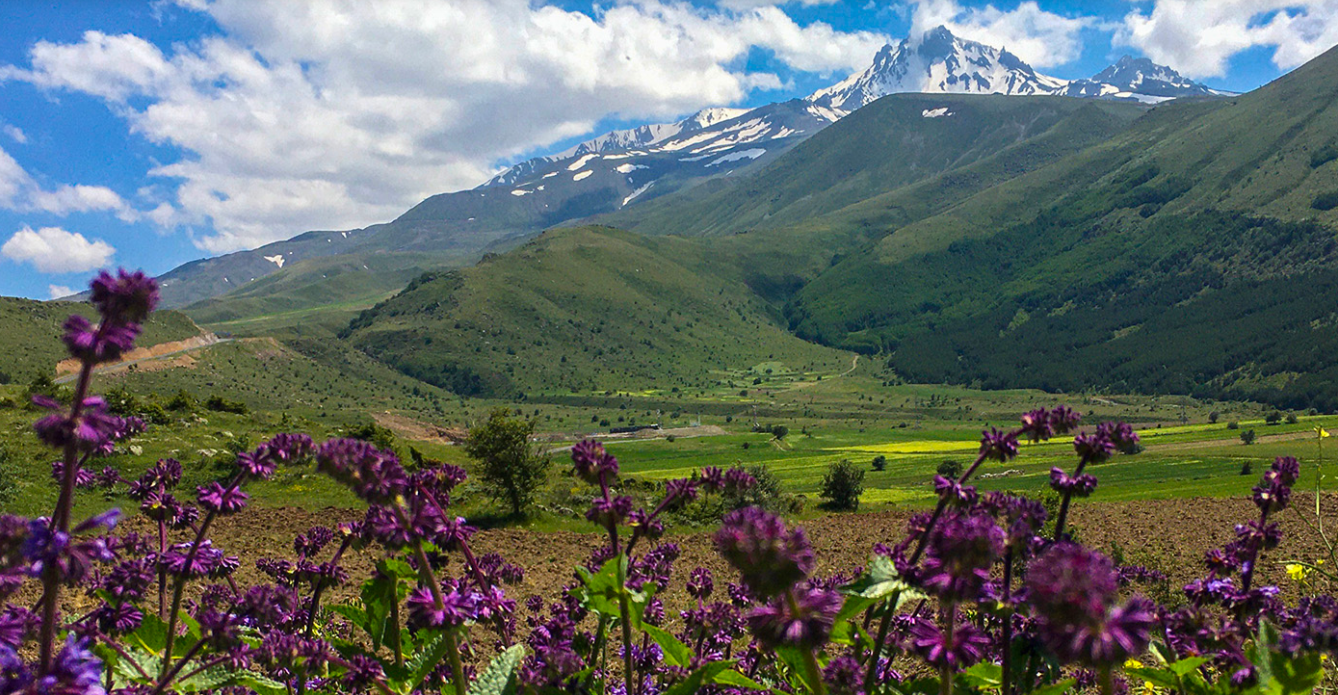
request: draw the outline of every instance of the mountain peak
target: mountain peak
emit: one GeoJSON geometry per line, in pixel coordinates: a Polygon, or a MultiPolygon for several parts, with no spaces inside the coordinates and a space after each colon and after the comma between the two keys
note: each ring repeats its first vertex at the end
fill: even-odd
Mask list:
{"type": "Polygon", "coordinates": [[[1049,95],[1062,90],[1067,83],[1062,80],[1038,74],[1024,61],[1005,50],[956,36],[945,26],[939,26],[894,45],[889,44],[879,51],[869,68],[832,87],[816,92],[808,98],[817,110],[841,116],[885,95],[900,92],[961,93],[993,93],[1019,95],[1049,95]]]}

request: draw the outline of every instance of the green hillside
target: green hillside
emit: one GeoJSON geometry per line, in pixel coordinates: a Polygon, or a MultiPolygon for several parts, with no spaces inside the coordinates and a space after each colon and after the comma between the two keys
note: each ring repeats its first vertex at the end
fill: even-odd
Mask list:
{"type": "Polygon", "coordinates": [[[316,258],[300,261],[224,295],[192,304],[182,310],[198,322],[214,330],[241,335],[272,334],[277,331],[311,334],[318,333],[332,334],[340,329],[360,311],[391,295],[427,269],[449,264],[446,259],[426,254],[402,253],[368,253],[316,258]]]}
{"type": "Polygon", "coordinates": [[[398,295],[361,314],[345,335],[355,347],[415,377],[465,395],[563,394],[629,389],[709,388],[743,378],[743,372],[765,364],[761,371],[835,372],[850,364],[848,355],[791,337],[761,301],[729,278],[734,271],[713,258],[700,243],[676,238],[648,238],[607,228],[576,228],[550,231],[512,252],[491,258],[470,269],[424,275],[398,295]]]}
{"type": "Polygon", "coordinates": [[[786,227],[927,180],[932,181],[900,203],[912,217],[933,210],[941,199],[960,199],[964,194],[1024,173],[1056,158],[1111,137],[1147,109],[1138,104],[1045,97],[1014,97],[994,95],[894,94],[872,103],[813,136],[755,175],[663,197],[602,218],[610,224],[645,234],[712,235],[786,227]],[[935,118],[925,116],[945,107],[949,113],[935,118]]]}
{"type": "MultiPolygon", "coordinates": [[[[54,375],[56,363],[68,356],[59,338],[63,334],[62,325],[71,313],[80,313],[91,318],[96,317],[91,305],[73,302],[46,302],[0,296],[0,384],[29,382],[39,373],[54,375]]],[[[164,342],[180,340],[200,334],[201,329],[182,313],[174,311],[161,311],[155,313],[147,323],[137,344],[146,346],[164,342]]]]}
{"type": "Polygon", "coordinates": [[[1338,346],[1332,307],[1338,299],[1333,275],[1338,268],[1338,156],[1333,133],[1338,132],[1338,54],[1331,52],[1275,83],[1230,101],[1167,103],[1104,143],[988,190],[938,215],[895,230],[865,252],[842,260],[799,291],[786,312],[797,334],[827,344],[890,355],[889,363],[910,379],[1065,389],[1096,385],[1119,389],[1260,398],[1295,407],[1338,408],[1338,375],[1326,359],[1338,346]]]}

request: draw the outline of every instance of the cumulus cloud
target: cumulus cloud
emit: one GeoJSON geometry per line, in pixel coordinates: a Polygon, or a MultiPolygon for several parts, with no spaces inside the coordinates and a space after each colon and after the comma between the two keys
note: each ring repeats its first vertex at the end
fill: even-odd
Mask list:
{"type": "Polygon", "coordinates": [[[1051,67],[1067,63],[1078,58],[1082,49],[1079,33],[1083,28],[1095,24],[1096,20],[1090,17],[1068,17],[1043,10],[1033,1],[1022,2],[1013,10],[1002,10],[992,5],[965,8],[955,0],[923,0],[915,5],[912,14],[912,37],[939,26],[945,26],[956,35],[989,45],[1004,48],[1035,67],[1051,67]]]}
{"type": "Polygon", "coordinates": [[[775,73],[750,73],[741,65],[753,48],[767,49],[796,70],[841,74],[863,68],[888,38],[873,32],[843,32],[821,23],[799,25],[773,4],[708,8],[654,0],[608,6],[588,14],[522,0],[454,0],[427,4],[402,0],[366,3],[343,0],[217,0],[190,5],[209,13],[223,34],[163,51],[136,36],[90,32],[74,44],[39,43],[31,50],[28,66],[0,68],[0,77],[99,96],[148,140],[181,148],[187,155],[152,171],[176,183],[173,215],[158,210],[152,220],[212,224],[213,233],[196,241],[214,253],[250,247],[314,228],[352,228],[390,219],[429,195],[474,186],[494,173],[499,163],[567,138],[587,133],[603,118],[670,120],[700,108],[737,103],[754,90],[776,89],[783,83],[775,73]]]}
{"type": "Polygon", "coordinates": [[[62,185],[53,190],[34,189],[29,193],[27,206],[32,209],[63,215],[73,212],[108,211],[114,212],[122,221],[133,222],[140,216],[117,193],[106,187],[81,185],[62,185]]]}
{"type": "Polygon", "coordinates": [[[82,272],[106,266],[116,250],[112,246],[101,240],[89,240],[79,233],[70,232],[58,227],[45,227],[35,231],[26,225],[0,247],[0,254],[16,262],[27,262],[41,272],[50,273],[82,272]]]}
{"type": "Polygon", "coordinates": [[[1225,76],[1230,58],[1241,51],[1257,47],[1273,47],[1272,61],[1278,68],[1291,69],[1311,59],[1338,43],[1338,0],[1155,0],[1147,11],[1136,9],[1127,14],[1115,38],[1115,42],[1137,48],[1155,61],[1171,65],[1187,76],[1200,78],[1225,76]]]}
{"type": "Polygon", "coordinates": [[[58,299],[76,294],[76,290],[70,287],[56,284],[48,285],[49,299],[58,299]]]}
{"type": "Polygon", "coordinates": [[[75,212],[109,211],[128,223],[138,219],[139,213],[114,191],[102,186],[74,185],[62,185],[50,190],[41,187],[12,156],[0,148],[0,208],[25,212],[46,212],[61,216],[75,212]]]}

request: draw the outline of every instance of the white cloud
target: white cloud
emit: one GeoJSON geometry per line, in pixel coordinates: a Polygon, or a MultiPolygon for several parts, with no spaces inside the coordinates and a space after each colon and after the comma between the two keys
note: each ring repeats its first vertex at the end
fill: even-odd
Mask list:
{"type": "Polygon", "coordinates": [[[717,5],[727,8],[737,10],[750,9],[759,7],[795,4],[810,7],[835,4],[841,0],[717,0],[717,5]]]}
{"type": "Polygon", "coordinates": [[[840,32],[820,22],[801,26],[776,7],[697,8],[684,3],[650,0],[607,6],[589,15],[521,0],[453,0],[428,4],[399,0],[365,3],[348,0],[217,0],[204,6],[224,34],[163,52],[140,38],[89,32],[75,45],[37,44],[26,68],[0,68],[0,77],[100,96],[148,140],[181,148],[186,155],[151,172],[176,181],[175,214],[155,216],[176,223],[211,223],[214,233],[196,241],[214,253],[254,246],[312,228],[351,228],[388,220],[429,195],[473,186],[494,173],[497,163],[591,130],[602,118],[671,119],[703,107],[736,104],[750,92],[777,88],[783,83],[775,73],[749,73],[741,65],[752,48],[767,48],[795,69],[828,73],[861,70],[888,38],[872,32],[840,32]]]}
{"type": "Polygon", "coordinates": [[[27,262],[43,273],[82,272],[106,266],[116,250],[112,246],[101,240],[90,241],[78,233],[70,232],[58,227],[45,227],[35,231],[25,226],[0,247],[0,254],[16,262],[27,262]]]}
{"type": "Polygon", "coordinates": [[[1090,17],[1068,17],[1043,10],[1033,1],[1022,2],[1011,10],[1001,10],[991,4],[980,7],[964,7],[955,0],[923,0],[916,3],[912,13],[912,35],[916,36],[941,25],[958,36],[1007,50],[1033,66],[1042,68],[1062,65],[1078,58],[1083,50],[1079,34],[1084,27],[1095,24],[1096,20],[1090,17]]]}
{"type": "Polygon", "coordinates": [[[73,212],[108,211],[114,212],[122,221],[133,222],[138,219],[138,213],[129,206],[117,193],[106,187],[81,185],[62,185],[51,191],[33,189],[28,196],[27,208],[63,215],[73,212]]]}
{"type": "Polygon", "coordinates": [[[1277,68],[1290,69],[1308,61],[1338,43],[1338,0],[1156,0],[1148,10],[1135,9],[1128,14],[1115,37],[1116,43],[1135,47],[1157,62],[1171,65],[1187,76],[1201,78],[1226,75],[1229,58],[1242,51],[1256,47],[1274,48],[1272,59],[1277,68]]]}
{"type": "Polygon", "coordinates": [[[12,140],[20,144],[25,144],[29,141],[23,130],[11,124],[0,122],[0,131],[12,140]]]}
{"type": "Polygon", "coordinates": [[[76,294],[76,290],[67,286],[52,284],[48,285],[49,299],[58,299],[76,294]]]}
{"type": "Polygon", "coordinates": [[[53,189],[44,189],[4,149],[0,147],[0,208],[25,212],[46,212],[61,216],[74,212],[112,211],[122,221],[132,222],[138,219],[139,213],[135,210],[113,190],[102,186],[74,185],[60,185],[53,189]]]}

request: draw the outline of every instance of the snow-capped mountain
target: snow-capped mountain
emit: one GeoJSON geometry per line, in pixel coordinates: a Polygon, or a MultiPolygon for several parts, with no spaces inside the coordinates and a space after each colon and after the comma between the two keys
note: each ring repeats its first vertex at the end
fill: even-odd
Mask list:
{"type": "Polygon", "coordinates": [[[1097,97],[1131,99],[1152,103],[1185,96],[1211,96],[1226,95],[1230,93],[1215,90],[1187,79],[1171,68],[1157,64],[1146,58],[1135,58],[1125,55],[1117,62],[1088,79],[1072,81],[1062,92],[1063,96],[1084,97],[1097,97]]]}
{"type": "Polygon", "coordinates": [[[511,185],[550,165],[591,154],[617,153],[650,146],[676,136],[696,132],[715,124],[745,114],[749,109],[716,107],[704,109],[678,122],[667,124],[649,124],[630,129],[615,130],[580,143],[558,154],[530,159],[508,169],[483,184],[479,188],[495,185],[511,185]]]}
{"type": "MultiPolygon", "coordinates": [[[[959,37],[943,26],[881,48],[868,68],[800,100],[750,110],[720,108],[706,109],[676,123],[648,125],[601,135],[558,154],[526,160],[502,172],[479,187],[513,186],[517,196],[539,191],[542,180],[579,161],[582,166],[596,160],[627,160],[611,166],[617,171],[632,166],[664,173],[672,170],[688,178],[719,173],[711,168],[710,154],[725,155],[731,150],[753,153],[736,161],[751,161],[792,143],[888,94],[909,92],[1001,94],[1026,96],[1051,95],[1087,98],[1130,99],[1150,104],[1176,97],[1224,94],[1184,78],[1171,68],[1128,56],[1089,79],[1071,81],[1042,74],[1006,50],[959,37]],[[682,151],[690,155],[667,159],[661,155],[682,151]]],[[[632,190],[637,190],[659,176],[647,172],[638,175],[632,190]]],[[[586,187],[607,183],[596,177],[586,187]]]]}
{"type": "MultiPolygon", "coordinates": [[[[955,36],[944,27],[883,47],[867,69],[809,96],[750,109],[708,108],[674,123],[653,124],[605,133],[562,152],[519,162],[474,189],[432,196],[390,223],[347,232],[315,232],[259,248],[182,266],[166,278],[164,301],[176,306],[235,288],[238,277],[247,283],[308,258],[345,255],[370,249],[446,254],[462,258],[521,239],[548,227],[613,211],[713,178],[735,176],[766,164],[808,137],[859,108],[889,94],[904,92],[1040,95],[1137,100],[1148,104],[1176,97],[1220,94],[1145,59],[1125,58],[1089,79],[1070,81],[1041,74],[1009,51],[955,36]]],[[[948,114],[940,109],[927,109],[926,119],[948,114]]]]}
{"type": "Polygon", "coordinates": [[[1007,51],[954,36],[946,27],[938,27],[915,39],[905,39],[895,45],[889,44],[879,51],[870,67],[833,86],[817,91],[806,99],[816,107],[843,116],[887,94],[906,92],[1006,94],[1011,95],[1047,95],[1057,93],[1067,85],[1067,81],[1039,74],[1023,61],[1007,51]]]}

